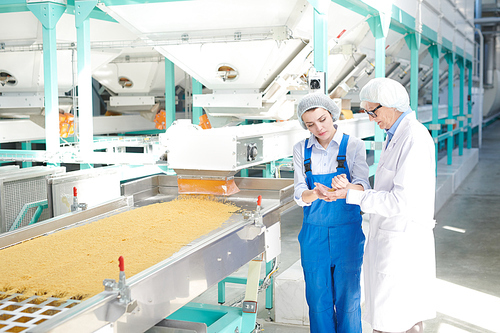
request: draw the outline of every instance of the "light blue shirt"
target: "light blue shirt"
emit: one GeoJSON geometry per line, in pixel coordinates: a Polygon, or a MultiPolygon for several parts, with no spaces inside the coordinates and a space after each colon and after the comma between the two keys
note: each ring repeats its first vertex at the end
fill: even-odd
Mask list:
{"type": "MultiPolygon", "coordinates": [[[[313,134],[309,137],[308,147],[312,146],[311,161],[311,168],[314,174],[324,174],[335,173],[337,170],[337,157],[341,141],[344,133],[335,125],[337,129],[336,133],[326,149],[322,147],[313,134]]],[[[346,161],[351,177],[351,183],[362,185],[365,190],[370,188],[368,179],[369,175],[369,168],[366,161],[366,150],[364,142],[358,138],[351,136],[349,138],[346,153],[346,161]]],[[[294,145],[293,153],[294,175],[294,199],[299,206],[310,206],[312,203],[305,203],[302,199],[302,193],[308,189],[304,168],[304,157],[305,139],[294,145]]]]}
{"type": "Polygon", "coordinates": [[[404,117],[414,111],[410,108],[408,108],[408,110],[403,113],[403,114],[399,116],[395,123],[391,126],[389,130],[386,130],[386,132],[388,136],[387,145],[388,145],[396,131],[397,128],[404,117]]]}

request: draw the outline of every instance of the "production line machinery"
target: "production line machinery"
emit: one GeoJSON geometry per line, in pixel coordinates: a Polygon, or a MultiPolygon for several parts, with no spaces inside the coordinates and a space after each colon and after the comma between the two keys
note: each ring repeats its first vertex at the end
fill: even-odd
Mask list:
{"type": "MultiPolygon", "coordinates": [[[[253,259],[272,262],[281,253],[280,237],[280,214],[293,205],[293,179],[238,178],[233,180],[239,189],[239,193],[223,198],[240,208],[223,225],[183,247],[172,256],[125,280],[123,272],[118,282],[105,280],[102,292],[84,301],[73,300],[45,299],[35,296],[26,298],[21,295],[10,295],[0,292],[0,332],[143,332],[156,327],[176,327],[198,332],[211,332],[210,325],[218,332],[251,332],[255,330],[257,309],[256,296],[261,263],[253,259]],[[249,262],[249,277],[247,283],[247,291],[242,307],[225,309],[216,305],[193,304],[189,302],[249,262]],[[192,312],[207,310],[212,312],[212,323],[192,323],[181,319],[186,317],[182,312],[183,307],[192,312]],[[214,313],[220,313],[220,318],[213,318],[214,313]],[[261,206],[256,205],[261,195],[261,206]]],[[[173,200],[179,196],[177,176],[155,175],[130,182],[121,185],[121,196],[105,203],[82,211],[64,214],[12,232],[3,233],[0,237],[0,249],[37,237],[93,222],[105,217],[155,203],[173,200]]],[[[118,266],[116,275],[108,278],[118,279],[118,266]]]]}

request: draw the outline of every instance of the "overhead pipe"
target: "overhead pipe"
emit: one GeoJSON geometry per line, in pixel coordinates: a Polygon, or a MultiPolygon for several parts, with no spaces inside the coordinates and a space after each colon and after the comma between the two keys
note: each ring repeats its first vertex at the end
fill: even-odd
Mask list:
{"type": "MultiPolygon", "coordinates": [[[[482,18],[482,0],[475,0],[475,19],[479,20],[480,19],[482,18]]],[[[477,24],[476,22],[476,28],[479,29],[480,29],[480,24],[477,24]]]]}
{"type": "Polygon", "coordinates": [[[386,74],[385,77],[389,78],[392,74],[401,64],[400,62],[394,62],[390,64],[386,70],[386,74]]]}
{"type": "Polygon", "coordinates": [[[474,19],[474,24],[477,25],[495,25],[500,23],[500,17],[487,17],[483,18],[478,18],[474,19]]]}
{"type": "Polygon", "coordinates": [[[338,87],[343,83],[345,83],[349,78],[353,76],[356,71],[359,70],[360,67],[366,58],[366,54],[361,54],[358,59],[355,59],[354,54],[348,61],[344,67],[344,71],[339,74],[339,79],[334,82],[333,83],[329,88],[328,91],[329,94],[333,94],[337,88],[338,87]]]}
{"type": "Polygon", "coordinates": [[[491,87],[493,86],[493,81],[495,58],[495,38],[491,36],[489,36],[487,41],[486,44],[487,54],[486,63],[485,74],[486,74],[484,82],[486,86],[491,87]]]}

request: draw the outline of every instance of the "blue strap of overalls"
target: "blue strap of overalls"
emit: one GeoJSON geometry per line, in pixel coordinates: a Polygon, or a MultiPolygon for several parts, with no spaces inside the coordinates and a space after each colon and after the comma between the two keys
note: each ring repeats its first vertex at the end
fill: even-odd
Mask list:
{"type": "MultiPolygon", "coordinates": [[[[307,184],[309,189],[313,189],[314,187],[312,183],[311,156],[312,152],[312,147],[308,147],[308,138],[305,142],[304,157],[304,169],[305,171],[307,184]]],[[[347,144],[350,136],[344,133],[341,142],[338,153],[337,160],[338,165],[337,168],[337,172],[340,169],[344,169],[344,172],[348,170],[346,159],[347,144]]]]}
{"type": "Polygon", "coordinates": [[[347,145],[349,137],[349,135],[343,133],[343,137],[340,145],[339,152],[337,158],[338,165],[337,168],[337,172],[338,170],[339,169],[344,169],[344,172],[347,168],[348,170],[346,159],[346,155],[347,145]]]}

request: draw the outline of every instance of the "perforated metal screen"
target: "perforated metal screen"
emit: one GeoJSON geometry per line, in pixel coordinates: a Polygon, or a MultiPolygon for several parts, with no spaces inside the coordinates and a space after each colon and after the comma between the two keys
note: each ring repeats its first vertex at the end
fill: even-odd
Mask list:
{"type": "Polygon", "coordinates": [[[82,301],[72,299],[62,300],[50,297],[46,298],[35,296],[27,297],[21,294],[8,294],[0,291],[0,332],[22,332],[39,324],[51,318],[55,315],[71,308],[82,301]]]}
{"type": "MultiPolygon", "coordinates": [[[[45,177],[34,177],[36,178],[18,180],[4,183],[3,189],[5,194],[5,204],[4,208],[5,212],[4,230],[8,231],[12,225],[25,204],[47,199],[47,186],[45,177]]],[[[31,208],[21,221],[18,227],[25,226],[29,224],[37,208],[31,208]]],[[[44,210],[38,221],[48,218],[48,210],[44,210]]]]}
{"type": "MultiPolygon", "coordinates": [[[[17,227],[23,227],[28,225],[31,221],[36,212],[37,207],[30,208],[25,212],[23,212],[23,207],[28,204],[33,204],[30,206],[35,206],[34,203],[47,200],[47,176],[53,174],[60,173],[65,171],[65,167],[46,167],[40,166],[38,167],[26,168],[3,174],[0,178],[0,232],[4,232],[9,231],[11,227],[15,222],[17,217],[21,216],[17,227]]],[[[39,217],[37,221],[41,221],[49,218],[49,209],[44,209],[39,217]]]]}

